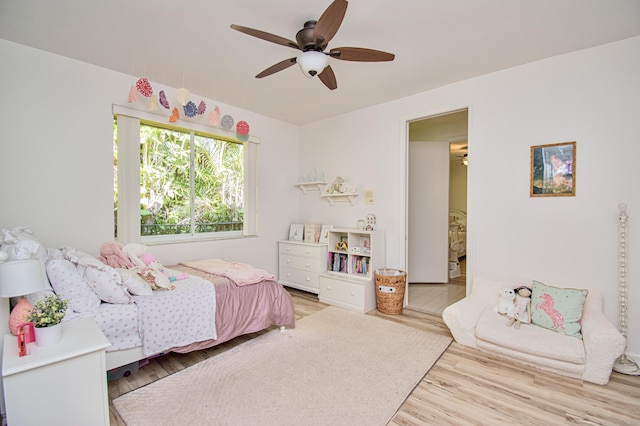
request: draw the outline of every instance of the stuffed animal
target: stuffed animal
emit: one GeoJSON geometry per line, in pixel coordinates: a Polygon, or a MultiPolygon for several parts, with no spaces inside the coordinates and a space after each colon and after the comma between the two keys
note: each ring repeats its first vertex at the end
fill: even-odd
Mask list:
{"type": "Polygon", "coordinates": [[[514,309],[513,313],[507,323],[507,326],[512,326],[515,322],[515,328],[519,329],[521,323],[527,324],[531,322],[530,309],[532,290],[525,286],[514,289],[515,294],[514,309]]]}
{"type": "Polygon", "coordinates": [[[147,266],[141,259],[142,255],[143,255],[148,251],[148,247],[137,243],[129,243],[124,245],[123,252],[131,261],[135,267],[144,268],[147,266]]]}
{"type": "Polygon", "coordinates": [[[127,254],[124,251],[124,246],[122,243],[115,241],[107,241],[100,246],[100,255],[99,260],[104,263],[114,268],[132,268],[134,266],[127,254]]]}
{"type": "Polygon", "coordinates": [[[0,251],[7,253],[6,260],[18,260],[34,258],[38,258],[44,261],[46,260],[46,253],[44,248],[35,237],[33,231],[29,228],[22,226],[18,226],[11,229],[2,229],[0,237],[0,251]]]}
{"type": "Polygon", "coordinates": [[[141,260],[143,261],[147,268],[150,268],[159,272],[170,282],[174,282],[174,281],[188,278],[188,273],[179,273],[179,272],[166,269],[150,252],[148,252],[142,255],[141,260]]]}
{"type": "Polygon", "coordinates": [[[509,288],[503,288],[500,293],[498,304],[494,307],[494,311],[502,315],[512,316],[514,311],[514,305],[515,293],[513,289],[509,288]]]}

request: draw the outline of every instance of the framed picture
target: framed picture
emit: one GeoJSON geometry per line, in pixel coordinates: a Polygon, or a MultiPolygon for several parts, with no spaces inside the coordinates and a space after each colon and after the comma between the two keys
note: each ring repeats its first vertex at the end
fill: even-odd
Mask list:
{"type": "Polygon", "coordinates": [[[296,241],[301,241],[303,240],[304,230],[304,224],[290,224],[289,240],[296,241]]]}
{"type": "Polygon", "coordinates": [[[321,229],[320,239],[319,242],[322,243],[328,243],[329,239],[329,230],[334,228],[334,225],[323,225],[321,229]]]}
{"type": "Polygon", "coordinates": [[[576,142],[564,142],[555,144],[532,146],[531,150],[530,183],[530,197],[569,196],[575,196],[576,186],[576,142]]]}

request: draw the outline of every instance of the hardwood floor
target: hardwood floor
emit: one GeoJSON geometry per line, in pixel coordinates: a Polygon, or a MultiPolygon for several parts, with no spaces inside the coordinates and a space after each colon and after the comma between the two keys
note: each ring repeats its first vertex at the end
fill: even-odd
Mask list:
{"type": "MultiPolygon", "coordinates": [[[[394,426],[437,425],[550,425],[572,424],[593,425],[640,425],[640,378],[613,373],[608,385],[602,386],[548,373],[491,356],[453,342],[402,405],[389,424],[394,426]]],[[[153,359],[136,373],[109,382],[110,417],[112,425],[125,425],[111,404],[114,398],[162,378],[222,352],[262,333],[237,338],[214,348],[185,354],[170,354],[153,359]]],[[[374,310],[369,314],[431,332],[451,335],[440,317],[405,308],[402,315],[385,315],[374,310]]],[[[325,308],[327,305],[320,303],[315,295],[291,289],[297,320],[325,308]]]]}

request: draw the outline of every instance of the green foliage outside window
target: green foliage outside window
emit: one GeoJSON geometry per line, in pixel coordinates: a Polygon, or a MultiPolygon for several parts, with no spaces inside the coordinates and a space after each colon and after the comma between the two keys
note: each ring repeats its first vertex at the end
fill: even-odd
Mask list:
{"type": "MultiPolygon", "coordinates": [[[[212,135],[205,135],[183,130],[158,127],[148,123],[140,123],[140,197],[141,235],[159,235],[230,231],[242,230],[243,216],[244,174],[244,148],[242,144],[219,139],[212,135]],[[193,144],[193,167],[191,167],[191,154],[193,144]],[[193,215],[194,227],[192,232],[191,221],[193,215]],[[190,183],[193,175],[193,187],[190,183]]],[[[117,168],[117,148],[114,148],[114,168],[117,168]]],[[[114,182],[114,195],[117,209],[117,182],[114,182]]]]}

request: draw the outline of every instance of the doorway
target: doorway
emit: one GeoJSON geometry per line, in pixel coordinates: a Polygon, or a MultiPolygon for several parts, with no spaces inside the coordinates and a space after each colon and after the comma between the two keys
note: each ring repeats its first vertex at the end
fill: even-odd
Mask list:
{"type": "Polygon", "coordinates": [[[451,211],[466,215],[467,207],[468,122],[468,110],[464,109],[408,122],[407,149],[411,160],[407,162],[408,190],[407,254],[409,278],[407,308],[440,316],[445,307],[465,297],[466,293],[466,221],[462,227],[452,226],[451,211]],[[416,165],[433,170],[433,174],[415,173],[416,165]],[[425,273],[423,268],[411,267],[431,263],[433,273],[425,273]],[[448,150],[444,157],[435,147],[444,143],[448,150]],[[434,167],[434,155],[438,155],[438,161],[447,163],[443,174],[441,163],[434,167]],[[415,157],[421,154],[428,156],[416,163],[415,157]],[[421,190],[433,186],[435,182],[438,187],[434,190],[421,190]],[[422,243],[416,244],[416,239],[422,243]],[[415,268],[417,273],[411,273],[415,268]]]}

